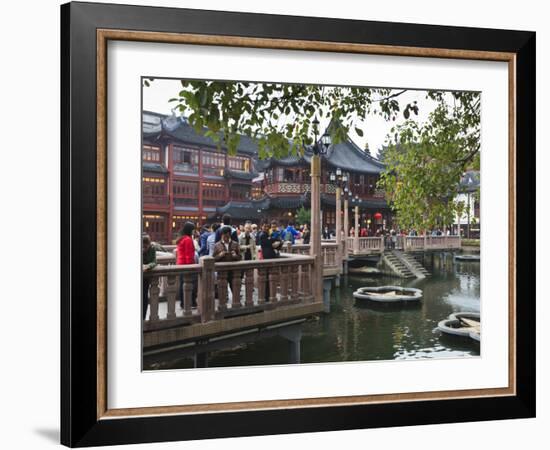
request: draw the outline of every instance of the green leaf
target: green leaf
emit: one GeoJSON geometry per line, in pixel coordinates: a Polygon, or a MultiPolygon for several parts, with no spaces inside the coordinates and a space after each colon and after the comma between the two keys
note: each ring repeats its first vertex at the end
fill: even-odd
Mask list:
{"type": "Polygon", "coordinates": [[[358,136],[363,137],[364,133],[362,129],[355,127],[355,132],[356,132],[358,136]]]}

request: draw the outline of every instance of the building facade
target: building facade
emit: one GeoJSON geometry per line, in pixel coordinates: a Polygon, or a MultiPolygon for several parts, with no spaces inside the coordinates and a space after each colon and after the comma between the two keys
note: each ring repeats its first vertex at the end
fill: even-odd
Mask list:
{"type": "Polygon", "coordinates": [[[251,197],[252,180],[257,177],[257,173],[253,172],[253,157],[257,154],[255,143],[243,137],[236,156],[229,156],[226,151],[219,151],[214,141],[195,132],[183,118],[163,115],[151,112],[144,112],[142,126],[143,131],[142,152],[142,229],[156,241],[166,243],[172,242],[186,221],[191,221],[200,225],[217,216],[217,209],[233,201],[248,201],[251,197]]]}
{"type": "Polygon", "coordinates": [[[463,204],[463,210],[462,214],[457,214],[453,226],[453,233],[457,234],[460,230],[460,235],[467,238],[480,239],[480,228],[481,226],[479,193],[480,185],[480,172],[471,170],[465,173],[461,180],[459,188],[459,194],[455,197],[454,202],[463,204]]]}
{"type": "MultiPolygon", "coordinates": [[[[391,212],[385,200],[385,193],[376,187],[384,167],[383,164],[358,147],[350,138],[344,142],[330,146],[327,154],[321,158],[321,208],[322,224],[333,231],[336,223],[336,202],[335,195],[337,186],[335,181],[331,181],[331,174],[336,174],[338,170],[347,177],[347,182],[339,184],[342,188],[347,187],[349,194],[349,224],[354,225],[354,207],[358,205],[360,216],[360,225],[373,234],[380,228],[391,225],[391,212]]],[[[262,175],[259,190],[265,193],[263,207],[269,211],[269,216],[281,221],[293,221],[297,209],[301,207],[310,208],[310,162],[313,154],[311,149],[306,149],[303,155],[291,156],[281,159],[271,158],[257,162],[257,169],[262,175]]]]}
{"type": "MultiPolygon", "coordinates": [[[[255,222],[269,221],[275,219],[283,223],[294,222],[297,208],[310,208],[310,179],[309,168],[312,152],[307,148],[303,155],[259,160],[256,142],[245,136],[241,136],[236,156],[229,156],[223,147],[220,151],[212,140],[195,131],[184,118],[144,111],[142,126],[142,229],[157,242],[171,243],[187,220],[200,225],[218,220],[225,214],[230,214],[236,222],[251,220],[255,222]]],[[[391,213],[380,190],[375,187],[384,166],[355,145],[350,139],[343,143],[331,146],[328,153],[322,160],[321,196],[322,222],[333,230],[336,222],[335,199],[336,184],[330,181],[330,173],[339,169],[348,176],[347,186],[351,195],[349,203],[350,225],[354,223],[354,206],[359,206],[361,225],[374,233],[377,229],[391,226],[391,213]]]]}

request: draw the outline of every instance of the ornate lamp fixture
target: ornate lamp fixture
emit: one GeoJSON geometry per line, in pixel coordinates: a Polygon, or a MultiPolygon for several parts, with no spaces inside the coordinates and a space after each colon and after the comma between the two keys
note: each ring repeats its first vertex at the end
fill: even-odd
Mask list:
{"type": "Polygon", "coordinates": [[[319,122],[316,116],[312,123],[314,126],[315,138],[315,142],[313,148],[313,152],[315,155],[319,155],[323,156],[327,154],[329,148],[332,143],[330,134],[327,129],[319,141],[318,136],[318,130],[319,122]]]}

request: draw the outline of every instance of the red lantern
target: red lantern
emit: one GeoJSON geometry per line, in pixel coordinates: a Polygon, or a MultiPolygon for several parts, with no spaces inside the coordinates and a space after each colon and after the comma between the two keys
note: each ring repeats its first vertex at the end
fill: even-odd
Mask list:
{"type": "Polygon", "coordinates": [[[380,212],[376,212],[373,217],[377,220],[382,219],[382,214],[380,212]]]}

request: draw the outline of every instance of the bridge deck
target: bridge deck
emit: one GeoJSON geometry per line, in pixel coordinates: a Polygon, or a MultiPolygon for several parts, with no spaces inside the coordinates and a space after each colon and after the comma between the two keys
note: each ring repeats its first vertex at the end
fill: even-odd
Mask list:
{"type": "MultiPolygon", "coordinates": [[[[323,268],[320,274],[313,257],[309,255],[310,246],[301,243],[283,248],[280,258],[268,260],[240,261],[229,263],[215,263],[212,257],[202,257],[199,264],[176,266],[173,253],[158,254],[157,260],[160,266],[144,274],[144,279],[150,284],[148,311],[143,323],[145,348],[167,345],[171,343],[208,338],[221,334],[233,333],[251,327],[258,327],[308,316],[325,310],[322,299],[313,299],[314,285],[321,275],[326,280],[336,277],[343,272],[343,260],[351,258],[381,254],[385,251],[384,238],[376,237],[348,238],[347,242],[326,241],[322,243],[323,268]],[[180,283],[184,299],[183,308],[178,302],[180,283]],[[196,297],[196,308],[192,304],[192,296],[196,297]],[[238,301],[233,296],[233,292],[239,292],[238,301]]],[[[406,252],[460,249],[460,236],[403,237],[399,236],[395,246],[406,252]]]]}
{"type": "Polygon", "coordinates": [[[192,341],[213,338],[219,335],[224,335],[256,327],[263,327],[273,324],[310,316],[321,312],[325,309],[322,302],[311,303],[290,305],[270,310],[268,309],[259,312],[220,319],[204,323],[197,322],[188,326],[181,326],[144,332],[143,346],[146,348],[172,344],[178,342],[192,341]]]}
{"type": "MultiPolygon", "coordinates": [[[[305,317],[323,311],[323,303],[314,303],[313,298],[315,278],[314,257],[299,255],[284,255],[280,258],[270,260],[240,261],[229,263],[215,263],[212,257],[201,258],[200,264],[182,265],[161,265],[150,271],[144,273],[144,280],[150,284],[148,311],[143,323],[144,347],[159,346],[192,339],[196,340],[237,331],[242,329],[305,317]],[[183,307],[179,304],[179,289],[183,291],[183,307]]],[[[159,258],[162,264],[169,256],[163,260],[159,258]]]]}

